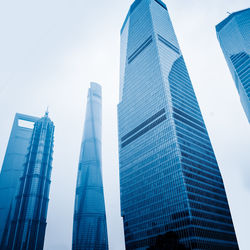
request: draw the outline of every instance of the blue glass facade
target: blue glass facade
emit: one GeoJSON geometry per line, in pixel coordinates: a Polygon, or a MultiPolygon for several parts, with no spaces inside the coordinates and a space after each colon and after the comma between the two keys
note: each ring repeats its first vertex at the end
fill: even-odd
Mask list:
{"type": "Polygon", "coordinates": [[[121,199],[121,212],[124,222],[126,249],[146,249],[154,244],[158,236],[170,231],[176,231],[181,243],[190,249],[238,249],[237,242],[222,179],[202,116],[169,15],[166,5],[161,0],[136,0],[131,6],[121,31],[120,101],[118,107],[119,155],[121,199]]]}
{"type": "Polygon", "coordinates": [[[250,8],[243,10],[229,15],[228,17],[216,26],[217,37],[219,41],[226,60],[230,70],[240,97],[241,102],[249,122],[250,124],[250,35],[250,8]]]}
{"type": "Polygon", "coordinates": [[[39,118],[17,113],[15,116],[9,140],[6,152],[1,171],[0,178],[0,249],[6,249],[7,245],[7,237],[10,229],[11,221],[11,216],[13,213],[15,197],[18,191],[19,180],[23,174],[25,161],[33,131],[33,125],[39,118]]]}
{"type": "Polygon", "coordinates": [[[96,83],[91,83],[91,87],[89,88],[87,106],[85,122],[80,155],[76,188],[74,216],[73,231],[73,237],[72,250],[103,250],[108,249],[108,244],[107,229],[104,197],[102,175],[101,143],[102,111],[102,97],[101,86],[96,83]]]}
{"type": "Polygon", "coordinates": [[[18,250],[30,249],[39,250],[43,249],[46,225],[47,212],[49,199],[50,179],[52,167],[52,160],[54,137],[54,127],[53,122],[49,119],[47,111],[44,117],[35,122],[34,127],[29,145],[23,172],[19,182],[19,186],[17,194],[15,198],[10,230],[7,237],[8,241],[8,245],[7,249],[18,250]]]}

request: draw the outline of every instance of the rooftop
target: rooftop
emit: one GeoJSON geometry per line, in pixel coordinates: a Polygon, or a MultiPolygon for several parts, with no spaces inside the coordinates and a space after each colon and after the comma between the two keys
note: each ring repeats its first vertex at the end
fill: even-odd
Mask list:
{"type": "MultiPolygon", "coordinates": [[[[135,0],[131,6],[129,10],[125,20],[121,29],[121,34],[129,17],[133,12],[136,8],[143,0],[135,0]]],[[[165,4],[166,3],[164,3],[160,0],[153,0],[156,2],[160,5],[165,9],[167,10],[167,8],[165,4]]]]}
{"type": "MultiPolygon", "coordinates": [[[[231,20],[236,16],[244,12],[250,11],[250,8],[245,9],[240,11],[235,12],[231,14],[225,19],[223,21],[216,25],[216,32],[218,32],[231,20]]],[[[250,15],[250,12],[249,13],[250,15]]]]}

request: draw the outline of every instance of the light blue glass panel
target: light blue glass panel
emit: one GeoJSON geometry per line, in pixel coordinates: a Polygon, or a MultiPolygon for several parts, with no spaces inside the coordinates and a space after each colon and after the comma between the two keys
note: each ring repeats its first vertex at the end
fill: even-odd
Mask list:
{"type": "Polygon", "coordinates": [[[74,216],[72,249],[76,250],[80,250],[84,249],[89,250],[91,249],[102,250],[108,249],[107,227],[106,220],[105,206],[103,188],[101,163],[102,165],[101,154],[101,143],[102,109],[102,97],[101,86],[96,83],[91,83],[91,87],[89,88],[86,115],[79,162],[76,190],[74,216]]]}
{"type": "Polygon", "coordinates": [[[7,235],[10,228],[11,220],[11,216],[13,212],[15,196],[18,191],[20,177],[23,175],[24,167],[25,162],[28,151],[28,147],[32,136],[33,128],[34,123],[38,120],[38,118],[22,114],[17,113],[15,116],[9,140],[1,171],[0,178],[0,243],[0,248],[3,249],[6,247],[7,241],[7,235]]]}
{"type": "Polygon", "coordinates": [[[230,14],[227,18],[217,25],[216,28],[217,36],[219,41],[226,60],[230,70],[240,97],[241,102],[249,122],[250,122],[250,35],[250,8],[230,14]]]}
{"type": "Polygon", "coordinates": [[[35,122],[28,148],[23,172],[20,179],[18,191],[13,204],[13,214],[11,217],[11,224],[7,239],[8,244],[6,249],[19,250],[31,249],[38,250],[43,250],[46,225],[47,211],[49,198],[50,178],[50,174],[52,166],[52,162],[54,130],[53,122],[48,118],[48,113],[46,113],[44,117],[35,122]]]}

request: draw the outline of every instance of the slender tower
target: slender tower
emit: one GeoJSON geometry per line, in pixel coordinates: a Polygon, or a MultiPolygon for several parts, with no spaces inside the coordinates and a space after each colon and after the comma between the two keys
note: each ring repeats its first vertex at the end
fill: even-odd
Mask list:
{"type": "Polygon", "coordinates": [[[11,216],[13,213],[14,204],[16,193],[18,192],[18,188],[19,180],[23,174],[26,157],[28,149],[32,135],[33,129],[34,124],[39,118],[17,113],[15,116],[6,152],[1,171],[0,178],[0,249],[5,250],[7,247],[7,240],[10,228],[11,222],[11,216]]]}
{"type": "Polygon", "coordinates": [[[14,209],[9,237],[8,238],[8,250],[25,250],[29,249],[36,250],[43,250],[48,205],[49,199],[50,179],[52,167],[52,160],[54,136],[54,125],[48,116],[48,112],[46,112],[45,116],[35,122],[26,160],[24,167],[24,171],[20,180],[20,184],[17,195],[15,200],[14,209]]]}
{"type": "Polygon", "coordinates": [[[169,15],[166,5],[160,0],[136,0],[131,6],[121,31],[120,100],[118,108],[119,157],[121,196],[121,212],[124,222],[126,249],[146,249],[152,246],[152,250],[159,243],[159,239],[165,239],[166,249],[180,249],[182,244],[189,249],[238,249],[237,242],[222,178],[200,109],[191,82],[169,15]]]}
{"type": "Polygon", "coordinates": [[[75,201],[73,232],[73,241],[72,246],[73,250],[103,250],[108,249],[108,243],[106,219],[105,207],[102,176],[101,143],[102,111],[102,99],[101,86],[96,83],[91,83],[88,93],[87,107],[84,130],[81,147],[76,188],[75,201]]]}
{"type": "Polygon", "coordinates": [[[216,26],[216,31],[219,42],[230,70],[240,97],[241,102],[249,122],[250,124],[250,8],[230,14],[226,19],[225,19],[216,26]]]}

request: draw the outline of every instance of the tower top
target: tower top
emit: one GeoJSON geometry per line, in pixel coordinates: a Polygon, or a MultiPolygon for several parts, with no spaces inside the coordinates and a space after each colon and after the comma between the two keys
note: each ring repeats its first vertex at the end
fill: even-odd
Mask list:
{"type": "Polygon", "coordinates": [[[101,85],[95,82],[90,82],[90,84],[89,93],[93,93],[91,94],[101,97],[102,95],[102,89],[101,85]]]}
{"type": "Polygon", "coordinates": [[[219,32],[225,25],[229,23],[230,20],[231,22],[231,19],[240,14],[244,12],[246,12],[250,11],[250,8],[246,8],[248,9],[245,9],[231,13],[229,12],[227,12],[228,16],[218,24],[216,26],[216,31],[219,32]]]}
{"type": "MultiPolygon", "coordinates": [[[[140,3],[144,1],[142,0],[134,0],[134,1],[131,5],[129,9],[128,13],[122,26],[120,33],[122,33],[125,26],[130,16],[140,3]]],[[[167,7],[165,3],[161,0],[149,0],[148,3],[152,3],[150,2],[154,1],[156,2],[165,9],[167,10],[167,7]]]]}
{"type": "Polygon", "coordinates": [[[45,117],[48,117],[49,111],[49,107],[47,106],[45,113],[45,117]]]}

